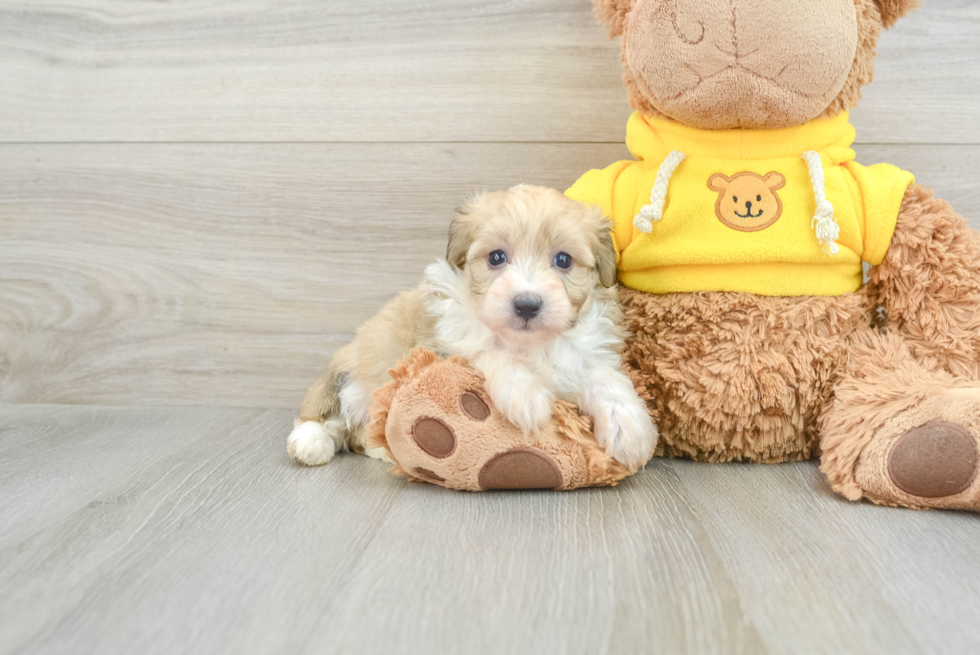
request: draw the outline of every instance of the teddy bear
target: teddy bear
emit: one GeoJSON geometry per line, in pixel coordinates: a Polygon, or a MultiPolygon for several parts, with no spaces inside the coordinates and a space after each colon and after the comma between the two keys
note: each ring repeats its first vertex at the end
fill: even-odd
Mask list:
{"type": "Polygon", "coordinates": [[[588,171],[565,193],[574,199],[600,207],[611,221],[622,305],[629,333],[623,364],[662,434],[655,455],[713,462],[779,463],[817,458],[831,488],[848,500],[914,508],[980,509],[980,237],[950,205],[916,183],[912,174],[885,163],[866,167],[856,162],[849,113],[872,78],[879,35],[914,8],[916,0],[814,0],[803,7],[793,0],[593,0],[599,20],[622,45],[623,77],[633,113],[627,126],[627,144],[634,158],[588,171]]]}

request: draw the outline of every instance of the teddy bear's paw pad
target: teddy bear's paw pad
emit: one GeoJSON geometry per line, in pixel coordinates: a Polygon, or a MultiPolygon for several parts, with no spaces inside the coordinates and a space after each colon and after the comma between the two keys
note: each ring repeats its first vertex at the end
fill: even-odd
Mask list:
{"type": "Polygon", "coordinates": [[[415,422],[412,431],[412,435],[415,442],[426,454],[437,459],[444,459],[452,455],[456,449],[457,441],[454,431],[444,422],[436,418],[424,417],[415,422]]]}
{"type": "Polygon", "coordinates": [[[563,480],[559,465],[548,455],[532,448],[515,448],[496,455],[486,462],[480,470],[478,481],[481,488],[485,490],[552,489],[556,489],[562,486],[563,480]]]}
{"type": "Polygon", "coordinates": [[[491,414],[490,408],[482,398],[474,392],[468,391],[462,394],[460,398],[460,406],[464,414],[475,421],[482,422],[489,418],[491,414]]]}
{"type": "Polygon", "coordinates": [[[940,498],[959,494],[971,486],[978,472],[980,458],[974,437],[961,426],[942,421],[932,421],[907,432],[894,443],[888,458],[888,474],[895,486],[908,494],[922,498],[940,498]]]}

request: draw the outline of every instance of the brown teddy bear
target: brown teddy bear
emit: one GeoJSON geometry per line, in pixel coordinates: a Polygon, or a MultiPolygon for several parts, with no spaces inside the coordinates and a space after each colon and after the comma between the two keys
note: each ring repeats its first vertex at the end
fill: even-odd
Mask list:
{"type": "Polygon", "coordinates": [[[627,143],[636,159],[586,173],[567,195],[600,207],[613,222],[622,301],[629,331],[624,361],[662,434],[657,454],[714,462],[739,460],[769,463],[819,458],[832,489],[849,499],[920,508],[980,509],[978,438],[980,434],[980,238],[949,205],[915,183],[912,175],[886,164],[866,167],[856,163],[848,111],[858,103],[861,87],[871,81],[878,35],[913,8],[915,0],[813,0],[803,10],[795,0],[594,0],[599,18],[622,43],[624,78],[635,113],[628,124],[627,143]],[[872,265],[865,281],[863,263],[872,265]]]}
{"type": "Polygon", "coordinates": [[[847,115],[872,77],[878,35],[914,7],[914,0],[817,0],[803,9],[790,0],[594,0],[599,18],[622,42],[624,78],[635,113],[628,128],[628,144],[638,160],[587,173],[568,194],[599,205],[614,220],[624,309],[632,336],[627,345],[626,362],[662,433],[659,454],[709,461],[784,462],[818,457],[832,488],[849,499],[912,507],[980,509],[980,481],[977,476],[980,427],[980,238],[950,206],[895,167],[856,165],[847,115]],[[862,285],[862,261],[873,265],[868,282],[862,285]]]}

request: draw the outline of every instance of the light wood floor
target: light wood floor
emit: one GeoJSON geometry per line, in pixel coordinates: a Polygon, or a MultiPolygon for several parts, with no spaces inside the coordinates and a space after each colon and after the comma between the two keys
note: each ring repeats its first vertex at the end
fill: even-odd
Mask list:
{"type": "Polygon", "coordinates": [[[401,482],[382,463],[349,454],[316,471],[292,465],[281,444],[290,411],[199,408],[103,408],[36,405],[0,408],[0,618],[0,648],[8,653],[330,652],[343,653],[873,653],[976,653],[980,648],[978,566],[980,522],[972,515],[900,510],[844,502],[832,494],[813,464],[720,466],[660,460],[618,488],[567,493],[539,492],[467,494],[401,482]]]}
{"type": "MultiPolygon", "coordinates": [[[[294,409],[329,357],[385,300],[416,282],[426,264],[442,252],[451,209],[468,192],[526,182],[565,188],[584,171],[628,156],[622,143],[628,113],[616,46],[594,22],[588,0],[184,0],[152,3],[117,0],[0,0],[0,653],[356,652],[499,653],[980,653],[980,519],[951,513],[921,513],[847,503],[832,494],[813,463],[760,468],[657,461],[617,489],[569,493],[461,494],[403,483],[377,462],[348,455],[317,471],[293,466],[283,448],[294,409]]],[[[923,9],[882,38],[876,80],[853,115],[862,163],[888,161],[910,170],[980,226],[980,0],[925,0],[923,9]]]]}

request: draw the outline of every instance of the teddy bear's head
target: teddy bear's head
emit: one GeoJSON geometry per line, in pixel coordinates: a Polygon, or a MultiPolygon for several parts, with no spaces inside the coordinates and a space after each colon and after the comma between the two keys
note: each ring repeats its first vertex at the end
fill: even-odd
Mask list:
{"type": "Polygon", "coordinates": [[[877,41],[883,27],[890,27],[917,4],[916,0],[593,0],[600,22],[608,26],[613,37],[622,37],[624,76],[632,107],[648,115],[664,116],[692,126],[708,129],[774,129],[798,125],[821,116],[834,116],[857,105],[861,87],[871,82],[877,41]]]}

